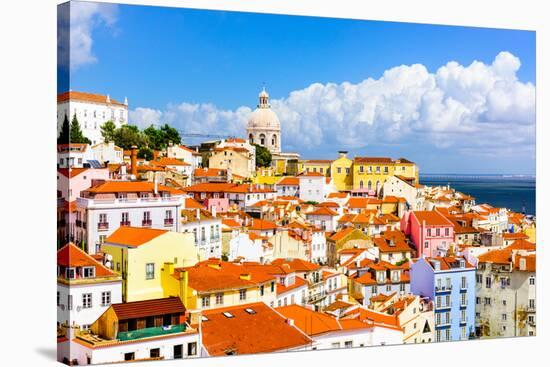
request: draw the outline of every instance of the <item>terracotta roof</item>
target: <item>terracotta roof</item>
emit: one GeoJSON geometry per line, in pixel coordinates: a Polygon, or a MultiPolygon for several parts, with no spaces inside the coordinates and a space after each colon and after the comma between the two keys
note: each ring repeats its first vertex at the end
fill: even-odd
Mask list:
{"type": "Polygon", "coordinates": [[[197,177],[212,177],[227,176],[227,170],[225,169],[213,168],[196,168],[194,171],[194,176],[197,177]]]}
{"type": "Polygon", "coordinates": [[[273,265],[277,265],[281,266],[286,263],[292,271],[301,272],[306,272],[318,270],[320,266],[305,260],[297,258],[289,259],[277,258],[279,259],[275,259],[270,263],[273,265]]]}
{"type": "Polygon", "coordinates": [[[388,164],[394,162],[391,158],[387,157],[355,157],[354,160],[355,163],[384,163],[388,164]]]}
{"type": "Polygon", "coordinates": [[[329,164],[333,162],[332,160],[318,159],[314,159],[310,160],[307,160],[304,162],[305,164],[310,163],[314,164],[319,163],[327,163],[329,164]]]}
{"type": "Polygon", "coordinates": [[[68,178],[72,178],[77,176],[82,173],[86,172],[89,168],[59,168],[57,172],[68,178]]]}
{"type": "Polygon", "coordinates": [[[356,209],[365,208],[369,205],[377,205],[382,203],[382,201],[378,199],[374,198],[356,197],[352,197],[347,201],[346,205],[347,207],[356,209]]]}
{"type": "MultiPolygon", "coordinates": [[[[101,193],[113,193],[130,192],[134,193],[143,192],[147,192],[154,193],[154,183],[146,181],[106,181],[90,188],[84,191],[87,192],[96,194],[101,193]]],[[[173,194],[181,194],[181,191],[170,187],[158,184],[157,187],[159,192],[169,192],[173,194]]]]}
{"type": "Polygon", "coordinates": [[[242,227],[238,222],[233,219],[222,219],[222,224],[232,228],[242,227]]]}
{"type": "Polygon", "coordinates": [[[519,254],[515,256],[513,265],[515,270],[518,271],[536,272],[536,254],[532,254],[522,255],[519,254]],[[522,260],[526,261],[524,262],[526,263],[522,264],[522,260]]]}
{"type": "Polygon", "coordinates": [[[345,312],[348,318],[355,318],[362,321],[370,322],[377,326],[382,326],[396,330],[402,331],[399,325],[399,321],[397,315],[390,315],[382,313],[372,310],[361,307],[345,312]]]}
{"type": "Polygon", "coordinates": [[[349,197],[348,196],[348,194],[344,192],[333,192],[328,194],[327,198],[341,198],[341,199],[349,197]]]}
{"type": "Polygon", "coordinates": [[[163,157],[155,161],[150,161],[150,164],[154,165],[165,166],[190,166],[190,164],[184,161],[179,159],[166,157],[163,157]]]}
{"type": "Polygon", "coordinates": [[[295,186],[299,186],[299,180],[297,177],[289,176],[288,177],[284,177],[276,184],[278,185],[295,186]]]}
{"type": "Polygon", "coordinates": [[[348,227],[344,229],[343,229],[332,234],[328,237],[330,240],[334,241],[338,241],[344,238],[350,234],[356,229],[352,227],[348,227]]]}
{"type": "Polygon", "coordinates": [[[412,251],[404,240],[388,240],[382,237],[377,237],[373,239],[374,245],[378,247],[380,251],[384,253],[395,252],[407,252],[412,251]]]}
{"type": "MultiPolygon", "coordinates": [[[[429,260],[435,260],[439,262],[440,266],[440,270],[449,270],[458,268],[458,261],[463,258],[457,257],[447,256],[449,257],[427,257],[422,259],[425,261],[433,268],[433,263],[429,260]]],[[[464,258],[465,264],[465,268],[468,269],[474,269],[475,267],[470,263],[466,260],[464,258]]]]}
{"type": "Polygon", "coordinates": [[[278,225],[275,223],[267,220],[257,219],[256,218],[252,220],[250,225],[248,226],[249,230],[270,230],[277,229],[278,225]]]}
{"type": "Polygon", "coordinates": [[[57,152],[66,152],[70,150],[71,151],[77,151],[81,153],[85,152],[88,146],[87,144],[83,143],[72,143],[70,144],[58,144],[57,147],[57,152]]]}
{"type": "MultiPolygon", "coordinates": [[[[281,313],[285,317],[294,321],[294,325],[307,335],[314,336],[331,332],[343,330],[341,326],[336,318],[325,313],[317,312],[302,306],[293,304],[288,306],[280,307],[276,308],[277,312],[281,313]]],[[[365,325],[365,327],[370,327],[370,325],[365,325]]]]}
{"type": "Polygon", "coordinates": [[[271,193],[276,191],[270,189],[262,188],[256,185],[248,184],[219,183],[200,183],[188,187],[183,190],[189,192],[220,192],[243,193],[271,193]]]}
{"type": "Polygon", "coordinates": [[[203,311],[202,315],[206,318],[201,322],[203,345],[210,356],[220,356],[230,354],[239,354],[264,353],[287,350],[302,347],[311,343],[311,340],[296,328],[288,324],[286,319],[277,312],[263,303],[252,303],[254,304],[243,305],[203,311]]]}
{"type": "Polygon", "coordinates": [[[303,172],[298,175],[300,177],[325,177],[324,174],[322,174],[318,172],[303,172]]]}
{"type": "Polygon", "coordinates": [[[329,208],[324,206],[320,206],[311,212],[306,213],[306,215],[310,215],[329,216],[336,216],[339,214],[329,208]]]}
{"type": "Polygon", "coordinates": [[[119,228],[104,241],[111,243],[123,245],[131,247],[138,247],[168,232],[167,230],[154,229],[137,227],[124,226],[119,228]]]}
{"type": "Polygon", "coordinates": [[[62,266],[71,267],[84,267],[91,266],[95,267],[95,277],[112,276],[116,275],[115,273],[106,267],[102,264],[98,262],[92,257],[72,243],[69,243],[57,251],[57,264],[62,266]]]}
{"type": "Polygon", "coordinates": [[[185,198],[185,208],[188,209],[205,209],[205,207],[198,202],[192,198],[185,198]]]}
{"type": "Polygon", "coordinates": [[[504,240],[514,240],[523,239],[527,239],[530,237],[525,234],[520,232],[516,233],[503,233],[503,235],[502,235],[504,240]]]}
{"type": "Polygon", "coordinates": [[[167,297],[169,298],[164,298],[131,302],[112,304],[112,307],[119,320],[123,320],[135,318],[141,318],[151,316],[179,313],[185,313],[185,308],[179,297],[167,297]]]}
{"type": "Polygon", "coordinates": [[[513,252],[518,250],[535,251],[536,249],[536,245],[528,241],[522,240],[516,240],[510,245],[502,249],[492,250],[478,256],[478,261],[484,263],[506,264],[510,264],[512,262],[512,258],[513,252]]]}
{"type": "Polygon", "coordinates": [[[413,211],[412,215],[416,218],[421,225],[424,221],[426,225],[447,226],[452,226],[452,222],[440,213],[436,211],[413,211]]]}
{"type": "Polygon", "coordinates": [[[188,271],[188,285],[195,290],[204,293],[230,289],[237,289],[255,287],[267,282],[274,281],[275,277],[265,272],[251,271],[241,264],[225,262],[215,259],[210,259],[198,263],[193,266],[189,267],[175,269],[173,276],[179,280],[179,273],[183,271],[188,271]]]}
{"type": "Polygon", "coordinates": [[[110,103],[107,102],[107,96],[99,94],[95,94],[83,92],[73,91],[68,91],[70,92],[65,92],[57,95],[57,101],[58,103],[70,100],[76,100],[80,101],[97,103],[104,104],[109,104],[123,106],[127,108],[127,106],[123,104],[112,98],[110,98],[110,103]]]}
{"type": "Polygon", "coordinates": [[[286,286],[283,285],[279,283],[278,282],[276,291],[277,295],[280,295],[295,289],[305,286],[307,286],[307,281],[304,279],[300,277],[296,276],[294,282],[294,284],[286,286]]]}

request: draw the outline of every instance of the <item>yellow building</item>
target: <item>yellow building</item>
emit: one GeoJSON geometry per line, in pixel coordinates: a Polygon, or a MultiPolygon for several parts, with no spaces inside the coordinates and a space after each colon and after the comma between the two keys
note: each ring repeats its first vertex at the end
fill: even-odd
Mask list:
{"type": "Polygon", "coordinates": [[[353,161],[347,157],[347,152],[340,150],[338,159],[334,160],[331,165],[330,172],[335,186],[338,191],[351,191],[353,188],[353,174],[352,169],[353,161]]]}
{"type": "Polygon", "coordinates": [[[226,146],[224,147],[219,147],[214,149],[208,163],[209,168],[225,169],[231,172],[231,174],[247,178],[251,177],[255,170],[253,163],[253,156],[245,147],[226,146]]]}
{"type": "Polygon", "coordinates": [[[327,177],[331,177],[331,170],[332,160],[306,160],[301,162],[301,166],[302,170],[300,172],[308,172],[320,173],[327,177]]]}
{"type": "Polygon", "coordinates": [[[175,296],[180,297],[186,308],[192,311],[211,309],[259,302],[263,302],[269,305],[273,305],[276,299],[276,280],[274,276],[261,271],[255,271],[253,267],[248,267],[241,264],[226,262],[215,259],[210,259],[188,267],[174,268],[173,263],[165,263],[162,272],[162,280],[164,291],[164,297],[175,296]]]}
{"type": "Polygon", "coordinates": [[[161,283],[161,276],[160,272],[165,262],[172,262],[180,266],[191,266],[196,264],[199,260],[192,233],[183,233],[154,229],[131,227],[121,227],[106,239],[100,248],[110,262],[113,270],[122,275],[123,280],[122,289],[122,298],[124,302],[128,302],[151,299],[162,298],[164,293],[161,283]]]}
{"type": "Polygon", "coordinates": [[[418,183],[418,168],[414,163],[402,158],[396,160],[386,157],[355,157],[353,163],[353,190],[360,191],[375,191],[378,195],[388,177],[394,176],[400,176],[406,178],[414,178],[413,184],[418,183]]]}

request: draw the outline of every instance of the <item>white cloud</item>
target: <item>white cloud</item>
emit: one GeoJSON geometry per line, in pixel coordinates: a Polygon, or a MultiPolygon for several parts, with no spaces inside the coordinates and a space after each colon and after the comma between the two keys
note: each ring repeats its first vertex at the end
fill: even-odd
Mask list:
{"type": "MultiPolygon", "coordinates": [[[[271,101],[273,110],[278,114],[283,130],[283,146],[288,149],[323,148],[334,150],[342,147],[361,148],[373,144],[421,144],[444,148],[455,148],[460,152],[471,154],[512,154],[514,146],[519,151],[534,151],[535,137],[535,88],[533,84],[518,81],[516,74],[521,65],[520,59],[508,52],[500,52],[491,64],[475,61],[466,67],[452,60],[432,74],[421,64],[397,66],[387,70],[379,79],[368,78],[356,84],[345,82],[339,84],[329,83],[325,84],[315,83],[303,89],[290,92],[285,98],[271,101]]],[[[163,111],[156,111],[155,117],[161,116],[163,121],[189,132],[212,133],[222,133],[244,136],[247,117],[251,110],[247,107],[240,107],[234,111],[220,110],[211,104],[184,104],[170,105],[163,111]]],[[[154,117],[149,117],[150,109],[138,108],[130,115],[136,123],[142,124],[146,121],[154,121],[154,117]]]]}
{"type": "Polygon", "coordinates": [[[114,4],[87,2],[73,2],[69,4],[71,9],[66,11],[65,17],[70,13],[70,40],[68,43],[70,51],[70,63],[71,71],[74,71],[83,65],[95,63],[97,59],[93,52],[93,39],[92,35],[95,28],[99,26],[105,26],[112,29],[117,20],[118,11],[118,7],[114,4]]]}

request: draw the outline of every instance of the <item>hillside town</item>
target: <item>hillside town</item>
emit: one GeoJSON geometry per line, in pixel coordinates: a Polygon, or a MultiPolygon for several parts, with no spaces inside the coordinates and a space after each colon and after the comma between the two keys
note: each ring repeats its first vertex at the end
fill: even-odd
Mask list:
{"type": "Polygon", "coordinates": [[[128,98],[120,102],[107,95],[70,91],[58,95],[57,196],[57,327],[58,361],[71,365],[77,365],[261,353],[455,341],[486,338],[536,335],[536,217],[493,206],[452,187],[423,185],[418,181],[422,164],[403,157],[349,156],[348,151],[327,152],[333,159],[303,159],[298,152],[284,152],[280,120],[269,104],[269,94],[264,88],[241,136],[201,137],[201,144],[184,144],[186,138],[168,125],[142,132],[129,121],[128,98]]]}

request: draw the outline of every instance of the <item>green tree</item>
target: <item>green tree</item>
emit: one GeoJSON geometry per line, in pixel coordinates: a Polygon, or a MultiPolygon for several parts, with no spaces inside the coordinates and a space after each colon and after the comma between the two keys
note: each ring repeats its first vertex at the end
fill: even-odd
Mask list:
{"type": "Polygon", "coordinates": [[[88,138],[84,136],[81,130],[80,125],[77,118],[75,113],[71,122],[70,131],[70,143],[85,144],[90,144],[91,142],[88,138]]]}
{"type": "Polygon", "coordinates": [[[114,143],[114,137],[116,129],[116,126],[113,121],[109,120],[110,121],[107,121],[100,127],[102,136],[103,137],[105,142],[109,142],[113,141],[114,143]]]}
{"type": "Polygon", "coordinates": [[[67,115],[65,114],[60,133],[57,140],[58,144],[68,144],[70,141],[70,124],[67,115]]]}
{"type": "Polygon", "coordinates": [[[256,167],[269,167],[271,163],[272,159],[272,156],[269,150],[266,148],[257,144],[254,144],[254,145],[256,149],[256,167]]]}
{"type": "Polygon", "coordinates": [[[152,149],[146,146],[142,146],[138,151],[138,155],[137,153],[138,158],[140,158],[144,159],[148,161],[152,160],[154,156],[154,153],[152,149]]]}
{"type": "Polygon", "coordinates": [[[115,145],[124,149],[131,149],[132,146],[142,147],[148,145],[148,139],[146,135],[141,132],[137,126],[133,125],[124,125],[119,128],[115,130],[113,138],[115,145]]]}
{"type": "Polygon", "coordinates": [[[167,148],[170,142],[174,144],[181,144],[181,137],[179,133],[176,129],[172,127],[167,124],[165,124],[158,129],[153,125],[151,125],[142,132],[148,137],[151,148],[157,150],[162,150],[167,148]]]}

